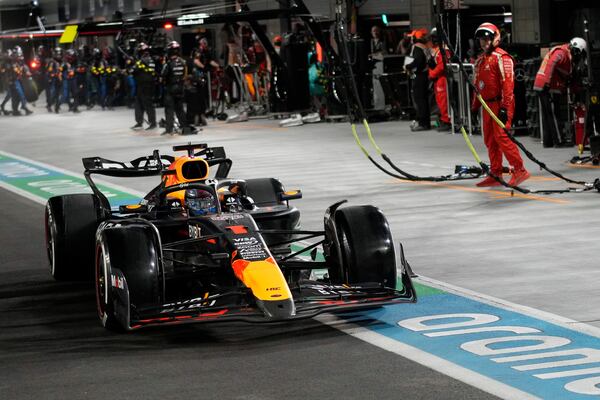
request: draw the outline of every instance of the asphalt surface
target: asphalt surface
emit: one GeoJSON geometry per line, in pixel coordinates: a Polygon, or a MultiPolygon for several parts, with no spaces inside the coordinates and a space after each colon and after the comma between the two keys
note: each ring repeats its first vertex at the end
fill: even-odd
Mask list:
{"type": "MultiPolygon", "coordinates": [[[[381,173],[366,160],[354,143],[348,124],[317,124],[281,130],[274,120],[253,120],[235,125],[213,122],[198,137],[159,136],[159,132],[133,132],[127,128],[134,124],[132,110],[86,111],[80,114],[49,114],[39,106],[31,117],[0,117],[0,149],[77,173],[82,172],[81,157],[96,156],[128,161],[156,150],[172,155],[171,146],[191,141],[224,147],[234,162],[230,176],[238,178],[277,177],[290,189],[301,188],[305,197],[293,203],[301,210],[303,229],[321,229],[324,209],[335,202],[347,198],[351,204],[374,204],[385,212],[396,241],[402,242],[411,266],[419,274],[501,299],[573,319],[579,323],[600,326],[598,285],[600,276],[596,263],[600,212],[597,192],[551,196],[523,196],[504,189],[478,189],[473,180],[437,184],[401,182],[381,173]]],[[[186,398],[269,399],[273,398],[422,399],[486,399],[488,394],[311,320],[289,326],[201,325],[146,330],[123,336],[105,332],[97,321],[92,287],[80,284],[61,284],[51,281],[45,257],[42,206],[0,189],[0,342],[0,398],[186,398]]],[[[432,131],[411,135],[406,121],[371,124],[379,146],[401,167],[420,175],[450,174],[456,164],[473,165],[472,157],[460,136],[432,131]]],[[[564,162],[576,154],[575,149],[543,149],[537,141],[526,137],[520,139],[542,160],[566,175],[591,182],[600,175],[596,169],[576,169],[564,162]]],[[[532,189],[569,187],[527,162],[532,177],[525,186],[532,189]]],[[[106,179],[142,192],[156,185],[151,179],[106,179]]],[[[483,159],[486,154],[480,135],[471,138],[483,159]]],[[[359,126],[363,142],[375,157],[375,152],[359,126]]]]}
{"type": "Polygon", "coordinates": [[[103,330],[96,316],[93,285],[82,283],[57,283],[50,277],[44,244],[43,207],[0,188],[0,316],[0,398],[5,399],[234,399],[261,400],[278,399],[490,399],[495,397],[417,364],[356,339],[313,320],[279,326],[266,326],[241,324],[195,325],[142,330],[131,334],[116,334],[103,330]]]}

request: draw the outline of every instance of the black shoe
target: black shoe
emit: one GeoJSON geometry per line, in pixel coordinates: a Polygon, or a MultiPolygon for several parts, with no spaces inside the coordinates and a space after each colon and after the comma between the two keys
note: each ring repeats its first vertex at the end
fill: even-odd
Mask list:
{"type": "Polygon", "coordinates": [[[53,112],[52,107],[50,106],[48,106],[46,107],[48,112],[51,113],[53,112]]]}
{"type": "Polygon", "coordinates": [[[142,123],[136,123],[135,125],[130,128],[133,130],[140,129],[144,128],[143,127],[142,123]]]}
{"type": "Polygon", "coordinates": [[[443,122],[442,121],[438,127],[437,126],[437,131],[439,132],[443,132],[450,131],[452,128],[451,124],[443,122]]]}
{"type": "Polygon", "coordinates": [[[14,111],[12,112],[13,116],[20,116],[22,115],[20,111],[16,110],[18,111],[14,111]]]}
{"type": "Polygon", "coordinates": [[[432,130],[431,129],[431,127],[427,127],[420,125],[418,125],[413,128],[412,129],[413,132],[426,131],[432,130]]]}
{"type": "Polygon", "coordinates": [[[54,111],[57,115],[60,111],[60,106],[55,106],[54,111]]]}
{"type": "Polygon", "coordinates": [[[553,148],[561,148],[572,147],[573,145],[572,143],[568,142],[561,142],[563,143],[558,143],[554,144],[553,148]]]}
{"type": "Polygon", "coordinates": [[[145,130],[147,131],[152,130],[157,128],[157,126],[154,122],[153,124],[150,124],[145,130]]]}
{"type": "Polygon", "coordinates": [[[80,113],[80,110],[77,108],[73,108],[71,111],[74,113],[80,113]]]}
{"type": "Polygon", "coordinates": [[[23,110],[25,111],[26,115],[30,115],[34,112],[28,109],[29,108],[24,107],[23,110]]]}

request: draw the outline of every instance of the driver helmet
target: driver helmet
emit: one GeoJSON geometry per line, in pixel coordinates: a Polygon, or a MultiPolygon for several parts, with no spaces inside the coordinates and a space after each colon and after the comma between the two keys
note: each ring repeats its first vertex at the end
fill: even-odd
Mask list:
{"type": "Polygon", "coordinates": [[[587,45],[586,41],[582,38],[578,37],[575,37],[570,40],[569,45],[570,50],[572,55],[575,56],[580,56],[586,53],[587,51],[587,45]]]}
{"type": "Polygon", "coordinates": [[[500,31],[493,23],[485,22],[478,27],[475,32],[475,38],[478,39],[484,37],[490,38],[492,40],[491,47],[492,49],[500,45],[501,40],[501,36],[500,31]]]}
{"type": "Polygon", "coordinates": [[[217,211],[217,206],[215,197],[208,191],[200,189],[186,189],[184,201],[189,216],[201,216],[218,212],[217,211]]]}

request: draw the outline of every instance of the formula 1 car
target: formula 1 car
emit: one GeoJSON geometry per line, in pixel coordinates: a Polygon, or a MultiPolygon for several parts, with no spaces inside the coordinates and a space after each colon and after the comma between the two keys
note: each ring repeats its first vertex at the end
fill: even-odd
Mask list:
{"type": "Polygon", "coordinates": [[[176,157],[155,153],[125,163],[97,157],[84,158],[85,177],[93,193],[56,196],[49,199],[45,211],[47,251],[53,277],[58,280],[93,279],[95,283],[98,315],[103,326],[112,330],[133,330],[151,325],[238,320],[253,322],[276,322],[311,317],[323,312],[347,311],[405,302],[416,302],[416,295],[401,248],[398,280],[395,250],[389,226],[382,212],[373,206],[343,206],[343,200],[326,209],[323,232],[299,229],[300,212],[288,202],[302,197],[300,190],[286,191],[278,180],[271,178],[236,180],[226,178],[233,162],[225,156],[224,148],[192,143],[173,147],[173,151],[187,151],[186,155],[176,157]],[[113,207],[91,179],[93,174],[121,177],[161,176],[161,182],[138,203],[113,207]],[[318,257],[318,246],[323,249],[324,257],[318,257]]]}

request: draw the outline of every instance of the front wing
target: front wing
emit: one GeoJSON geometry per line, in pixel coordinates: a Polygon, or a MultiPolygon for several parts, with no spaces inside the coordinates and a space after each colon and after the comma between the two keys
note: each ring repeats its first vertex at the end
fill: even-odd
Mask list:
{"type": "Polygon", "coordinates": [[[189,323],[239,321],[253,323],[271,323],[291,321],[310,318],[322,313],[332,313],[356,311],[401,303],[414,303],[417,299],[415,290],[411,280],[407,273],[402,273],[402,290],[385,288],[378,284],[365,284],[353,286],[343,285],[326,285],[321,282],[306,280],[299,282],[297,286],[290,287],[293,295],[296,312],[293,316],[283,319],[270,319],[254,304],[246,303],[242,300],[249,298],[248,294],[243,292],[233,292],[175,303],[167,304],[153,310],[138,310],[138,319],[132,316],[129,329],[134,330],[153,325],[167,325],[189,323]]]}

